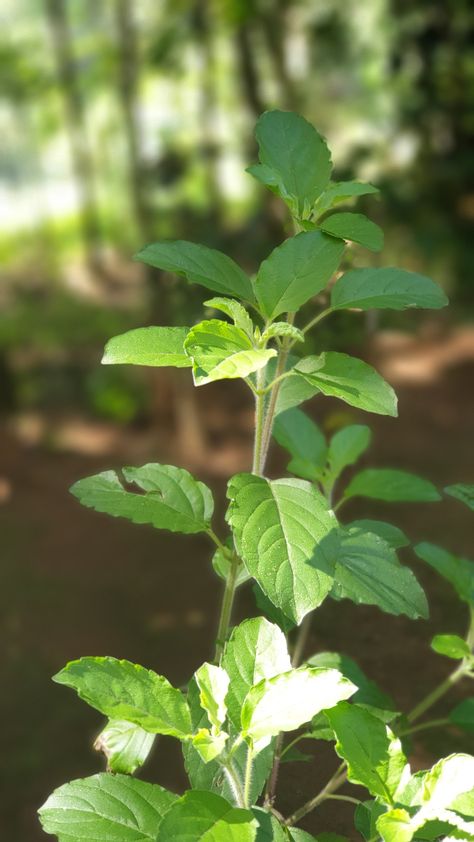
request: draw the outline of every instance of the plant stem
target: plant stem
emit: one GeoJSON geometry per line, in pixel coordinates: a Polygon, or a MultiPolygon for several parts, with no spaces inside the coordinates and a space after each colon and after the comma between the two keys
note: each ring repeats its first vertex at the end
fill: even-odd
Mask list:
{"type": "Polygon", "coordinates": [[[327,795],[325,800],[334,800],[343,801],[357,805],[361,804],[361,801],[358,799],[350,796],[344,795],[339,795],[336,794],[332,795],[327,795]]]}
{"type": "Polygon", "coordinates": [[[243,792],[244,800],[244,807],[248,809],[251,805],[251,801],[250,799],[251,791],[250,793],[251,788],[253,767],[253,749],[251,745],[247,745],[247,755],[245,772],[244,781],[244,788],[243,792]]]}
{"type": "Polygon", "coordinates": [[[244,807],[244,795],[240,781],[234,767],[230,763],[227,765],[223,765],[222,767],[237,804],[240,807],[244,807]]]}
{"type": "Polygon", "coordinates": [[[311,736],[309,732],[299,735],[290,742],[285,747],[281,752],[280,757],[281,761],[285,755],[296,745],[302,740],[311,736]]]}
{"type": "Polygon", "coordinates": [[[345,782],[347,778],[347,773],[345,769],[345,765],[343,762],[325,786],[320,792],[292,814],[285,822],[288,827],[294,825],[299,821],[308,813],[315,809],[321,803],[333,795],[345,782]]]}
{"type": "Polygon", "coordinates": [[[304,650],[307,642],[311,627],[312,619],[312,613],[308,613],[304,618],[299,629],[294,648],[292,658],[292,667],[297,668],[300,664],[303,658],[304,650]]]}
{"type": "Polygon", "coordinates": [[[409,728],[403,731],[397,732],[397,736],[400,737],[411,735],[422,730],[426,730],[437,727],[442,727],[450,724],[450,720],[446,718],[439,718],[441,719],[429,720],[428,722],[422,723],[412,728],[409,728]]]}
{"type": "MultiPolygon", "coordinates": [[[[278,361],[274,379],[274,384],[271,391],[269,403],[264,423],[263,438],[263,444],[261,458],[261,470],[263,471],[271,440],[272,429],[277,400],[282,380],[282,376],[285,372],[286,364],[291,344],[288,337],[284,337],[281,350],[278,357],[278,361]]],[[[295,313],[288,313],[287,320],[289,324],[293,324],[295,313]]]]}
{"type": "Polygon", "coordinates": [[[462,664],[455,670],[442,682],[414,707],[407,717],[408,722],[413,723],[429,709],[444,695],[466,674],[466,667],[462,664]]]}
{"type": "Polygon", "coordinates": [[[309,322],[306,326],[302,328],[302,332],[305,333],[307,332],[324,318],[332,313],[333,309],[330,307],[321,312],[309,322]]]}
{"type": "Polygon", "coordinates": [[[236,587],[237,574],[240,561],[237,555],[233,554],[230,569],[226,580],[216,640],[215,663],[219,664],[222,656],[228,633],[236,587]]]}
{"type": "Polygon", "coordinates": [[[253,456],[252,473],[257,475],[261,475],[262,469],[262,450],[264,439],[265,405],[265,397],[260,391],[263,385],[260,371],[257,378],[257,391],[255,395],[255,431],[253,456]]]}

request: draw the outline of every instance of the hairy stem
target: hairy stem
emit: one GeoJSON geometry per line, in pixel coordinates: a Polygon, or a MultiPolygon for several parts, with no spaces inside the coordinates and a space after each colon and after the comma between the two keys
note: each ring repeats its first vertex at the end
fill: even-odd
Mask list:
{"type": "Polygon", "coordinates": [[[250,797],[251,793],[252,776],[253,770],[253,759],[254,755],[252,746],[248,744],[247,749],[247,755],[245,772],[244,781],[244,789],[243,793],[244,797],[244,807],[249,808],[251,805],[251,801],[250,797]]]}
{"type": "Polygon", "coordinates": [[[286,821],[286,825],[290,826],[294,825],[299,821],[307,814],[313,810],[321,803],[331,797],[347,780],[347,773],[344,762],[334,774],[322,790],[318,794],[308,801],[300,808],[293,813],[286,821]]]}
{"type": "Polygon", "coordinates": [[[236,802],[239,807],[244,807],[244,795],[239,777],[233,765],[229,763],[229,764],[222,767],[236,802]]]}

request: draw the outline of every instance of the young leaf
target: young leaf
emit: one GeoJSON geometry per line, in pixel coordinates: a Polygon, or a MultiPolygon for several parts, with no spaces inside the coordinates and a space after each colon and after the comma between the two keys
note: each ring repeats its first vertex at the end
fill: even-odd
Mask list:
{"type": "Polygon", "coordinates": [[[370,532],[380,537],[394,549],[399,549],[410,545],[410,541],[401,529],[391,524],[382,521],[367,519],[360,519],[347,524],[347,529],[357,529],[364,532],[370,532]]]}
{"type": "Polygon", "coordinates": [[[292,408],[278,415],[273,425],[273,435],[277,442],[289,452],[293,458],[288,468],[296,473],[300,472],[294,469],[304,465],[309,475],[305,478],[314,479],[324,467],[326,461],[327,451],[326,439],[317,424],[302,411],[296,408],[292,408]]]}
{"type": "Polygon", "coordinates": [[[262,681],[250,689],[242,708],[241,722],[243,735],[252,739],[255,743],[264,742],[270,737],[282,732],[295,730],[322,710],[334,707],[342,700],[348,698],[356,692],[357,688],[337,670],[301,667],[262,681]]]}
{"type": "Polygon", "coordinates": [[[102,773],[88,778],[73,781],[56,789],[38,812],[44,832],[56,835],[60,842],[90,842],[94,839],[110,842],[155,842],[161,822],[178,797],[161,787],[127,776],[102,773]]]}
{"type": "Polygon", "coordinates": [[[239,552],[247,568],[266,594],[288,617],[299,623],[306,614],[322,602],[332,586],[332,578],[323,559],[317,560],[315,550],[320,540],[338,525],[321,494],[309,483],[302,480],[286,479],[272,481],[250,474],[239,474],[231,479],[228,486],[228,496],[231,501],[228,516],[239,552]]]}
{"type": "Polygon", "coordinates": [[[474,698],[468,698],[457,705],[450,713],[449,718],[451,722],[469,732],[474,732],[474,698]]]}
{"type": "Polygon", "coordinates": [[[374,682],[369,679],[354,660],[346,655],[333,652],[321,652],[308,659],[307,664],[311,666],[337,669],[347,678],[356,685],[358,689],[351,700],[360,706],[369,707],[392,712],[396,715],[394,700],[381,690],[374,682]]]}
{"type": "Polygon", "coordinates": [[[431,648],[437,653],[456,660],[462,660],[467,657],[471,657],[471,651],[466,641],[457,635],[439,634],[434,637],[431,642],[431,648]]]}
{"type": "Polygon", "coordinates": [[[337,478],[345,468],[354,464],[370,445],[371,437],[371,429],[365,425],[350,425],[335,433],[330,441],[328,453],[329,470],[332,477],[337,478]]]}
{"type": "Polygon", "coordinates": [[[397,401],[395,393],[390,385],[369,365],[363,361],[338,352],[327,352],[317,356],[307,357],[296,365],[295,371],[323,394],[339,398],[352,406],[371,412],[393,416],[397,416],[397,401]]]}
{"type": "Polygon", "coordinates": [[[264,679],[268,679],[292,669],[286,639],[279,627],[262,617],[252,619],[246,620],[234,629],[230,638],[225,647],[222,664],[229,676],[230,682],[227,700],[229,718],[236,728],[240,729],[242,704],[250,689],[264,679]]]}
{"type": "Polygon", "coordinates": [[[156,842],[221,842],[255,842],[257,823],[251,811],[233,807],[230,803],[220,796],[210,792],[188,791],[173,804],[160,825],[156,842]]]}
{"type": "Polygon", "coordinates": [[[357,603],[376,605],[383,611],[396,615],[405,614],[412,619],[428,617],[428,606],[424,592],[410,569],[401,565],[394,550],[384,541],[374,534],[348,530],[341,530],[321,544],[320,549],[328,564],[332,559],[334,582],[331,594],[336,599],[348,598],[357,603]]]}
{"type": "Polygon", "coordinates": [[[465,483],[458,483],[444,488],[444,493],[462,502],[472,510],[474,510],[474,485],[470,485],[465,483]]]}
{"type": "Polygon", "coordinates": [[[111,719],[126,720],[135,724],[152,734],[163,734],[183,739],[191,732],[191,720],[186,700],[181,691],[175,688],[162,676],[131,662],[110,657],[85,657],[67,664],[65,668],[53,677],[54,681],[76,690],[78,696],[92,707],[111,719]]]}
{"type": "Polygon", "coordinates": [[[202,482],[195,480],[189,472],[184,469],[173,466],[150,463],[138,468],[124,468],[122,472],[126,482],[136,484],[144,493],[136,493],[125,489],[114,471],[106,471],[97,475],[80,480],[72,486],[71,492],[82,504],[99,512],[126,518],[137,524],[150,524],[159,529],[164,529],[174,532],[191,533],[204,532],[208,530],[213,511],[213,502],[211,492],[202,482]]]}
{"type": "Polygon", "coordinates": [[[377,252],[383,248],[384,238],[383,232],[380,227],[362,214],[346,212],[333,214],[319,223],[320,229],[332,236],[357,243],[367,248],[372,251],[377,252]]]}
{"type": "Polygon", "coordinates": [[[316,203],[314,213],[315,217],[317,218],[337,204],[349,201],[355,198],[365,195],[378,193],[379,189],[368,183],[363,183],[355,181],[346,181],[344,182],[331,182],[324,192],[319,198],[316,203]]]}
{"type": "Polygon", "coordinates": [[[184,352],[183,344],[189,330],[189,327],[159,327],[152,326],[132,330],[112,338],[106,344],[101,364],[126,364],[161,367],[170,366],[181,368],[191,366],[191,362],[184,352]]]}
{"type": "Polygon", "coordinates": [[[254,333],[254,326],[251,318],[243,306],[236,300],[228,298],[216,297],[205,301],[203,305],[222,311],[232,319],[236,327],[240,329],[252,340],[254,333]]]}
{"type": "MultiPolygon", "coordinates": [[[[225,554],[219,547],[215,552],[212,558],[212,564],[217,575],[225,581],[229,574],[231,567],[231,560],[228,554],[225,554]]],[[[238,587],[246,582],[251,578],[244,565],[240,562],[238,569],[236,580],[236,587],[238,587]]],[[[226,546],[232,551],[232,540],[230,537],[230,540],[225,542],[226,546]]]]}
{"type": "Polygon", "coordinates": [[[254,349],[249,338],[241,329],[220,320],[208,320],[200,323],[190,330],[187,336],[184,347],[186,352],[192,360],[194,381],[197,386],[206,384],[215,380],[243,378],[265,366],[270,358],[276,356],[276,349],[254,349]]]}
{"type": "Polygon", "coordinates": [[[324,289],[338,266],[344,250],[344,243],[319,231],[302,232],[279,245],[261,265],[255,281],[255,289],[257,298],[263,313],[267,318],[272,319],[285,312],[296,312],[304,303],[324,289]]]}
{"type": "Polygon", "coordinates": [[[205,764],[212,761],[222,753],[224,749],[229,736],[224,730],[217,733],[213,733],[206,728],[202,728],[193,736],[191,742],[193,746],[199,754],[205,764]]]}
{"type": "Polygon", "coordinates": [[[264,332],[262,335],[262,340],[267,341],[271,338],[276,337],[288,337],[292,340],[299,342],[303,342],[305,338],[303,332],[290,323],[288,322],[273,322],[264,332]]]}
{"type": "Polygon", "coordinates": [[[331,298],[331,307],[338,310],[347,308],[370,309],[387,309],[402,310],[408,308],[422,308],[437,309],[448,305],[448,300],[442,289],[430,279],[420,274],[392,267],[383,268],[367,268],[351,270],[341,277],[333,287],[331,298]]]}
{"type": "Polygon", "coordinates": [[[329,150],[324,140],[310,123],[297,114],[275,110],[266,112],[258,119],[255,134],[259,149],[259,158],[265,172],[259,174],[263,182],[277,190],[280,196],[301,216],[308,216],[310,211],[316,200],[328,184],[332,166],[329,150]]]}
{"type": "Polygon", "coordinates": [[[458,557],[443,549],[427,542],[423,542],[416,545],[414,548],[416,555],[428,564],[452,584],[461,600],[465,601],[469,604],[474,604],[474,562],[464,558],[458,557]]]}
{"type": "Polygon", "coordinates": [[[363,470],[353,477],[344,492],[344,499],[358,496],[390,502],[437,502],[442,498],[433,484],[427,480],[407,472],[398,470],[373,468],[363,470]]]}
{"type": "Polygon", "coordinates": [[[201,706],[207,713],[211,724],[213,728],[213,733],[218,733],[226,718],[227,713],[226,698],[229,687],[230,680],[226,671],[221,667],[206,662],[195,672],[195,678],[200,691],[200,702],[201,706]]]}
{"type": "Polygon", "coordinates": [[[94,742],[94,748],[105,755],[107,762],[107,771],[115,773],[133,774],[146,760],[154,744],[155,736],[129,721],[112,719],[107,724],[94,742]]]}
{"type": "Polygon", "coordinates": [[[156,268],[171,272],[185,278],[188,282],[199,284],[213,291],[225,296],[230,295],[253,303],[255,299],[251,281],[239,266],[229,257],[221,252],[199,244],[180,240],[168,242],[160,242],[145,246],[135,255],[134,259],[156,268]]]}
{"type": "Polygon", "coordinates": [[[326,713],[330,723],[337,736],[336,749],[339,756],[346,761],[348,768],[348,777],[350,781],[365,786],[371,794],[382,799],[386,804],[393,804],[396,791],[400,783],[406,762],[399,739],[394,737],[384,723],[357,705],[342,702],[326,713]]]}

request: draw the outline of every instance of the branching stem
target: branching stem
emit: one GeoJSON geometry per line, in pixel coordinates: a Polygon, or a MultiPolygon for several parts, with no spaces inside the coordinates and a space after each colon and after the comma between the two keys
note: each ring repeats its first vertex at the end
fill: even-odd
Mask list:
{"type": "Polygon", "coordinates": [[[306,815],[317,807],[321,803],[334,795],[334,793],[347,781],[347,772],[345,768],[345,762],[338,769],[320,792],[292,814],[285,822],[287,826],[293,826],[306,815]]]}

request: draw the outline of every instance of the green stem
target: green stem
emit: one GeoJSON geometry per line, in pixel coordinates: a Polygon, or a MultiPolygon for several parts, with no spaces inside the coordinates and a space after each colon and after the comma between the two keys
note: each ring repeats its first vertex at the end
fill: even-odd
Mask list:
{"type": "Polygon", "coordinates": [[[281,761],[285,755],[296,745],[301,741],[311,736],[310,732],[306,732],[299,735],[290,742],[285,747],[281,752],[280,757],[281,761]]]}
{"type": "Polygon", "coordinates": [[[359,799],[350,796],[344,795],[339,795],[336,794],[332,795],[327,795],[325,800],[333,800],[344,801],[353,804],[358,805],[362,803],[359,799]]]}
{"type": "Polygon", "coordinates": [[[231,763],[222,766],[223,770],[235,799],[236,802],[239,807],[244,807],[244,794],[239,777],[235,769],[231,763]]]}
{"type": "Polygon", "coordinates": [[[231,564],[225,585],[217,634],[215,657],[215,663],[219,664],[222,656],[229,629],[236,587],[236,582],[240,560],[236,554],[233,554],[231,564]]]}
{"type": "MultiPolygon", "coordinates": [[[[284,337],[281,350],[278,357],[278,361],[274,381],[274,385],[271,391],[269,403],[264,424],[261,469],[263,470],[270,444],[274,417],[278,395],[285,370],[291,344],[288,340],[288,337],[284,337]]],[[[287,320],[289,324],[293,324],[295,313],[287,313],[287,320]]]]}
{"type": "Polygon", "coordinates": [[[292,667],[297,668],[300,664],[303,658],[304,650],[307,642],[311,627],[312,619],[312,613],[308,613],[304,618],[299,628],[292,657],[292,667]]]}
{"type": "Polygon", "coordinates": [[[243,793],[244,797],[244,807],[248,809],[251,805],[251,801],[250,797],[251,793],[252,776],[253,768],[253,749],[251,745],[247,745],[247,755],[245,772],[244,781],[244,789],[243,793]]]}
{"type": "Polygon", "coordinates": [[[285,822],[287,826],[293,826],[306,815],[317,807],[321,803],[333,795],[347,780],[347,774],[344,762],[338,769],[320,792],[292,814],[285,822]]]}
{"type": "MultiPolygon", "coordinates": [[[[257,475],[261,475],[262,467],[262,451],[264,438],[265,404],[265,396],[258,391],[255,396],[255,431],[252,473],[257,475]]],[[[257,381],[258,390],[263,384],[259,383],[260,375],[257,381]]]]}
{"type": "Polygon", "coordinates": [[[446,725],[450,724],[450,720],[446,718],[439,718],[441,719],[429,720],[428,722],[422,723],[412,728],[409,728],[403,731],[397,732],[397,736],[400,737],[411,735],[420,731],[438,727],[442,727],[446,725]]]}
{"type": "Polygon", "coordinates": [[[309,322],[306,326],[302,328],[302,333],[306,333],[327,316],[333,312],[333,308],[329,307],[321,312],[309,322]]]}
{"type": "Polygon", "coordinates": [[[412,723],[418,719],[428,710],[444,695],[466,674],[466,667],[462,664],[455,670],[442,682],[414,707],[407,717],[408,722],[412,723]]]}

